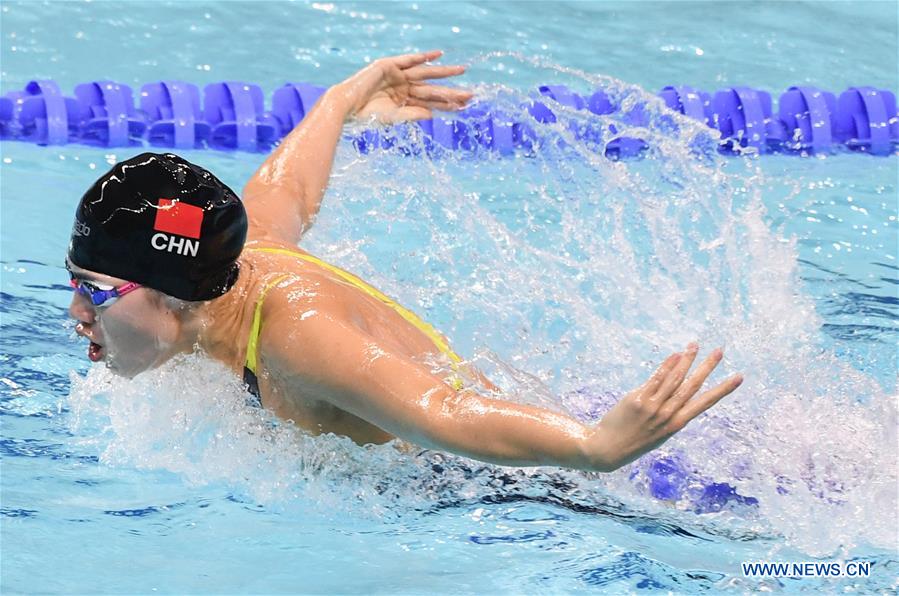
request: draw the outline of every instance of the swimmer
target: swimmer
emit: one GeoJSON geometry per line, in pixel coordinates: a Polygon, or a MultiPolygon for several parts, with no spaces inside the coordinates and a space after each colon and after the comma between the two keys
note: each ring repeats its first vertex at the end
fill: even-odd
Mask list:
{"type": "Polygon", "coordinates": [[[200,351],[242,376],[263,407],[313,433],[340,433],[362,444],[387,442],[394,438],[492,463],[519,466],[556,466],[595,471],[612,471],[655,448],[740,385],[739,374],[700,393],[705,381],[722,359],[721,349],[713,351],[689,374],[699,348],[693,343],[667,358],[643,385],[624,396],[594,427],[562,414],[502,399],[502,391],[453,352],[444,337],[417,316],[353,275],[318,259],[297,247],[319,211],[345,121],[355,118],[391,123],[431,118],[433,110],[454,111],[463,108],[473,96],[465,90],[429,83],[463,74],[465,67],[433,65],[441,51],[381,58],[325,92],[313,108],[247,182],[241,199],[212,173],[173,154],[144,153],[115,165],[85,193],[77,208],[66,264],[74,291],[69,313],[77,320],[76,333],[89,339],[88,357],[93,362],[103,361],[113,372],[129,378],[160,365],[178,354],[200,351]],[[435,373],[434,359],[443,359],[450,374],[435,373]]]}

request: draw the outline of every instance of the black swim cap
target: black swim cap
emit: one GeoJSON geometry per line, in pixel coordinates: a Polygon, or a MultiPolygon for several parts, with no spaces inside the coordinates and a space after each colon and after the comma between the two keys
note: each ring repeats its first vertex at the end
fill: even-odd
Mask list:
{"type": "Polygon", "coordinates": [[[116,165],[85,193],[78,206],[68,252],[69,260],[79,267],[141,284],[177,298],[190,301],[210,300],[227,292],[236,281],[238,274],[237,260],[245,242],[248,224],[245,210],[238,196],[214,175],[174,154],[144,153],[116,165]]]}

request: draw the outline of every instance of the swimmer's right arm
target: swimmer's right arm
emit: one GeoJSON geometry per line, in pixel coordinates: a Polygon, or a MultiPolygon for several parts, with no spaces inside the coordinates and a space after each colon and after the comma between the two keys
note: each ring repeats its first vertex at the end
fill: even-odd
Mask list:
{"type": "MultiPolygon", "coordinates": [[[[427,448],[439,449],[500,465],[533,466],[549,465],[604,472],[612,471],[657,447],[693,419],[737,388],[741,379],[737,376],[697,396],[695,395],[720,361],[720,351],[713,352],[689,378],[685,378],[697,353],[693,348],[668,358],[645,384],[620,400],[596,426],[588,426],[568,416],[542,408],[484,397],[470,392],[454,390],[423,365],[390,350],[366,334],[320,312],[287,335],[274,332],[262,342],[268,360],[283,377],[285,372],[304,379],[303,384],[328,399],[336,406],[396,436],[427,448]]],[[[270,325],[271,330],[291,325],[289,319],[270,325]]]]}
{"type": "Polygon", "coordinates": [[[250,223],[249,239],[267,238],[296,244],[317,215],[330,176],[335,152],[347,118],[373,118],[386,123],[430,118],[433,110],[459,110],[473,95],[460,89],[427,84],[425,80],[444,78],[462,74],[464,68],[460,66],[434,66],[425,63],[439,58],[442,52],[433,51],[378,59],[346,80],[328,89],[296,128],[285,137],[245,186],[243,196],[250,223]]]}
{"type": "Polygon", "coordinates": [[[430,447],[441,448],[484,461],[505,465],[551,465],[600,472],[613,471],[658,447],[692,420],[736,389],[743,380],[739,374],[696,397],[699,390],[721,359],[721,351],[717,350],[704,360],[690,377],[686,378],[696,355],[696,348],[691,345],[684,353],[672,354],[643,386],[625,396],[592,428],[569,417],[544,409],[452,392],[446,387],[436,392],[444,398],[439,403],[439,412],[425,426],[432,425],[439,429],[430,436],[437,439],[430,447]]]}

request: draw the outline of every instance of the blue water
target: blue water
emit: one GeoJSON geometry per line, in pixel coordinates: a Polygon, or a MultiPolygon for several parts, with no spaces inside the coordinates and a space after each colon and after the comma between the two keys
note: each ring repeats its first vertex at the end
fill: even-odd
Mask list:
{"type": "MultiPolygon", "coordinates": [[[[70,293],[62,263],[74,208],[84,188],[128,150],[1,144],[0,260],[2,265],[0,589],[3,593],[606,592],[834,591],[891,592],[897,588],[897,183],[898,160],[843,153],[805,159],[785,156],[696,161],[688,147],[708,134],[655,108],[647,131],[653,149],[644,161],[609,163],[549,124],[539,132],[570,141],[511,159],[410,159],[388,152],[359,157],[348,143],[341,145],[325,206],[303,246],[371,281],[429,319],[516,400],[542,404],[589,420],[643,379],[659,357],[697,338],[706,349],[724,344],[728,355],[717,378],[742,370],[744,386],[653,455],[610,475],[499,468],[432,452],[406,452],[394,445],[362,448],[336,436],[308,437],[245,405],[239,382],[197,354],[127,383],[89,365],[65,315],[70,293]],[[871,579],[789,580],[743,578],[741,561],[818,559],[875,561],[871,579]],[[647,474],[662,455],[686,463],[698,483],[727,482],[757,504],[734,501],[710,512],[689,485],[666,501],[653,497],[647,474]]],[[[638,98],[675,82],[711,89],[741,83],[779,92],[801,82],[838,92],[855,83],[897,90],[897,11],[894,3],[492,3],[342,4],[320,3],[3,3],[0,7],[3,94],[39,77],[55,78],[67,92],[77,83],[108,77],[134,86],[168,77],[204,83],[233,79],[257,82],[269,93],[286,80],[330,84],[382,54],[437,47],[471,68],[462,82],[491,102],[521,102],[538,83],[557,82],[585,92],[599,85],[638,98]]],[[[199,151],[185,154],[239,189],[265,156],[199,151]]]]}

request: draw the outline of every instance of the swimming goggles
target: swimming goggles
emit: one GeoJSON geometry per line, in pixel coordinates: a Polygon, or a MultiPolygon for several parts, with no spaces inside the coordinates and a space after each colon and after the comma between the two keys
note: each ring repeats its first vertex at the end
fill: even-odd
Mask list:
{"type": "Polygon", "coordinates": [[[102,306],[110,300],[119,298],[141,287],[139,283],[129,282],[117,287],[91,282],[78,277],[75,273],[69,270],[70,278],[70,284],[74,290],[83,296],[89,298],[94,306],[102,306]]]}

